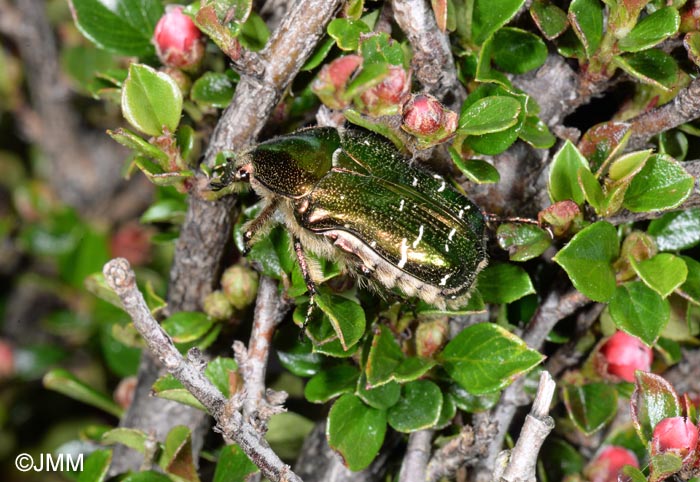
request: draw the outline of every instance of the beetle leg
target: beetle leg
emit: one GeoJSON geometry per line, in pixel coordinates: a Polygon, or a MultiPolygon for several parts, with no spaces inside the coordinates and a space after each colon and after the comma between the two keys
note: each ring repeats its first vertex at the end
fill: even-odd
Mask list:
{"type": "Polygon", "coordinates": [[[248,222],[245,226],[245,230],[243,234],[244,242],[244,250],[243,255],[247,255],[250,250],[253,239],[258,231],[265,227],[277,209],[279,204],[278,198],[272,198],[266,205],[256,218],[248,222]]]}
{"type": "Polygon", "coordinates": [[[306,258],[304,254],[303,248],[299,239],[295,238],[294,241],[294,248],[297,259],[299,263],[300,269],[309,293],[309,305],[300,335],[301,338],[307,326],[316,307],[315,298],[317,292],[316,285],[311,278],[310,272],[306,258]]]}

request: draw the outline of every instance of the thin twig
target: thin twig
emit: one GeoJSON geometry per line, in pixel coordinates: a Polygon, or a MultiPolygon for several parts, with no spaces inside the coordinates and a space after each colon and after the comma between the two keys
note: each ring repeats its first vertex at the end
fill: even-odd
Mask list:
{"type": "Polygon", "coordinates": [[[274,453],[267,443],[253,427],[243,419],[242,414],[223,395],[204,374],[205,366],[197,349],[191,350],[187,360],[179,352],[170,337],[152,316],[143,296],[136,286],[135,275],[128,262],[123,258],[117,258],[107,263],[103,270],[108,285],[116,292],[138,331],[144,339],[151,353],[155,355],[163,365],[209,412],[217,422],[218,428],[226,439],[234,441],[260,469],[264,476],[275,481],[288,481],[301,482],[300,478],[274,453]]]}
{"type": "Polygon", "coordinates": [[[433,430],[420,430],[410,434],[406,451],[402,463],[399,475],[399,482],[424,482],[426,478],[427,465],[431,452],[431,442],[433,434],[433,430]]]}
{"type": "Polygon", "coordinates": [[[542,371],[538,388],[530,413],[527,415],[518,440],[510,453],[509,461],[501,478],[501,482],[536,482],[536,466],[538,454],[545,439],[554,427],[554,421],[548,414],[550,405],[556,388],[556,384],[548,372],[542,371]]]}

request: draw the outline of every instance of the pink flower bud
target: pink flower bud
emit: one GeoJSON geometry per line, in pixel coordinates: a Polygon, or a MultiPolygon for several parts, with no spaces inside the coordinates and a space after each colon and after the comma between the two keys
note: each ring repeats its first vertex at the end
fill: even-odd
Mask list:
{"type": "Polygon", "coordinates": [[[177,5],[168,7],[156,26],[152,42],[155,44],[158,56],[163,64],[172,67],[187,69],[193,69],[198,66],[204,55],[204,42],[202,34],[190,17],[182,13],[182,7],[177,5]]]}
{"type": "Polygon", "coordinates": [[[428,94],[418,94],[413,96],[402,106],[402,129],[417,137],[421,147],[429,147],[448,139],[456,130],[458,122],[458,115],[445,107],[434,97],[428,94]]]}
{"type": "Polygon", "coordinates": [[[354,73],[362,64],[363,58],[358,55],[347,55],[336,59],[322,68],[312,85],[312,90],[321,100],[324,104],[333,109],[343,109],[349,105],[349,99],[344,98],[345,90],[347,84],[354,73]]]}
{"type": "Polygon", "coordinates": [[[639,469],[639,464],[635,454],[623,447],[617,446],[609,446],[603,450],[589,463],[584,472],[586,479],[590,482],[618,482],[618,476],[625,465],[630,465],[639,469]]]}
{"type": "Polygon", "coordinates": [[[600,353],[603,358],[603,368],[607,374],[613,375],[631,383],[635,381],[635,370],[650,371],[653,355],[652,350],[643,343],[637,338],[621,331],[617,331],[600,349],[600,353]]]}
{"type": "Polygon", "coordinates": [[[377,85],[362,93],[357,102],[361,109],[373,116],[390,115],[398,113],[401,100],[409,93],[410,87],[410,76],[402,67],[396,66],[391,66],[389,70],[389,74],[377,85]]]}
{"type": "Polygon", "coordinates": [[[144,264],[150,259],[150,250],[151,246],[150,241],[151,234],[149,229],[136,223],[129,223],[119,228],[117,232],[112,235],[109,244],[110,253],[113,258],[120,257],[126,258],[133,266],[139,266],[144,264]]]}
{"type": "Polygon", "coordinates": [[[663,419],[654,427],[651,444],[652,446],[652,456],[659,454],[670,452],[684,458],[695,451],[698,441],[698,428],[686,417],[677,416],[663,419]]]}

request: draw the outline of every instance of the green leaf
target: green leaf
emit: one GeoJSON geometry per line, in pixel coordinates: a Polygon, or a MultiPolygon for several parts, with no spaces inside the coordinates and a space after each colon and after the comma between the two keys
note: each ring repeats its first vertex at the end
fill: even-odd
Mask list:
{"type": "Polygon", "coordinates": [[[491,409],[500,399],[500,392],[496,391],[480,395],[474,395],[462,388],[459,384],[454,383],[449,386],[448,398],[452,398],[459,409],[469,413],[473,413],[482,412],[491,409]]]}
{"type": "Polygon", "coordinates": [[[339,453],[350,470],[357,471],[364,469],[372,462],[379,452],[385,436],[387,418],[386,411],[368,407],[356,395],[346,394],[336,401],[330,411],[328,418],[326,431],[330,447],[339,453]]]}
{"type": "Polygon", "coordinates": [[[523,268],[509,263],[493,263],[479,273],[477,280],[477,287],[483,298],[488,303],[510,303],[532,293],[536,293],[529,276],[523,268]]]}
{"type": "Polygon", "coordinates": [[[609,309],[611,317],[618,327],[628,333],[641,339],[645,344],[652,346],[669,320],[670,314],[670,306],[667,300],[641,282],[632,282],[617,287],[614,297],[610,300],[609,309]]]}
{"type": "Polygon", "coordinates": [[[119,427],[108,431],[103,434],[101,438],[101,443],[107,445],[120,444],[124,445],[141,453],[145,453],[145,445],[148,440],[148,435],[141,430],[130,428],[119,427]]]}
{"type": "Polygon", "coordinates": [[[471,181],[479,184],[490,183],[497,183],[500,179],[500,175],[494,166],[486,161],[479,159],[468,159],[464,160],[452,147],[449,147],[449,152],[453,161],[460,171],[471,181]]]}
{"type": "Polygon", "coordinates": [[[589,160],[592,171],[598,171],[607,160],[617,157],[625,147],[631,134],[629,123],[610,121],[598,124],[589,129],[578,143],[578,150],[589,160]]]}
{"type": "Polygon", "coordinates": [[[193,458],[191,432],[189,427],[183,425],[179,425],[172,428],[167,435],[161,457],[160,464],[168,474],[171,474],[187,481],[195,482],[199,482],[197,471],[193,458]]]}
{"type": "Polygon", "coordinates": [[[227,399],[231,396],[231,376],[238,370],[238,366],[235,360],[231,358],[222,357],[218,357],[208,363],[204,373],[209,379],[227,399]]]}
{"type": "Polygon", "coordinates": [[[163,4],[158,0],[71,0],[71,10],[77,27],[84,36],[100,47],[124,56],[130,56],[153,57],[155,53],[154,47],[151,41],[156,24],[164,12],[163,4]]]}
{"type": "Polygon", "coordinates": [[[563,147],[556,153],[550,167],[549,180],[548,186],[550,198],[553,202],[563,201],[568,199],[573,201],[580,206],[584,201],[584,194],[578,182],[578,171],[582,168],[589,169],[589,165],[587,160],[568,139],[563,147]]]}
{"type": "Polygon", "coordinates": [[[498,29],[510,21],[515,14],[522,6],[526,2],[523,0],[474,0],[472,18],[472,39],[476,44],[480,45],[498,29]]]}
{"type": "Polygon", "coordinates": [[[667,7],[656,11],[645,17],[624,37],[618,41],[618,48],[624,52],[636,52],[647,49],[654,46],[677,32],[680,24],[680,16],[676,8],[671,7],[667,7]]]}
{"type": "Polygon", "coordinates": [[[74,399],[93,406],[105,411],[119,418],[123,415],[123,409],[114,402],[112,398],[86,384],[65,369],[53,369],[44,375],[43,380],[43,384],[45,388],[56,391],[74,399]]]}
{"type": "Polygon", "coordinates": [[[642,169],[633,179],[625,195],[624,202],[624,207],[633,212],[640,212],[655,211],[674,208],[681,204],[691,193],[694,185],[694,178],[686,172],[678,162],[666,155],[656,154],[651,156],[642,169]]]}
{"type": "Polygon", "coordinates": [[[120,482],[173,482],[173,479],[172,479],[166,475],[161,473],[154,470],[149,470],[147,471],[132,473],[123,478],[120,482]]]}
{"type": "Polygon", "coordinates": [[[226,74],[213,72],[209,71],[196,80],[192,86],[190,96],[192,100],[202,105],[219,108],[224,108],[228,106],[232,100],[235,89],[235,84],[226,74]]]}
{"type": "Polygon", "coordinates": [[[681,257],[686,264],[688,272],[686,280],[680,289],[683,293],[697,304],[700,304],[700,262],[687,256],[681,257]]]}
{"type": "Polygon", "coordinates": [[[359,375],[359,371],[355,367],[347,365],[339,365],[322,371],[312,377],[305,386],[304,393],[306,399],[313,403],[324,403],[345,393],[352,392],[356,386],[359,375]]]}
{"type": "Polygon", "coordinates": [[[650,259],[644,260],[637,262],[634,258],[630,258],[632,266],[642,281],[649,287],[665,298],[686,281],[688,270],[686,264],[681,258],[668,253],[660,253],[650,259]]]}
{"type": "Polygon", "coordinates": [[[621,182],[633,177],[642,170],[651,155],[652,150],[645,150],[626,154],[616,159],[615,161],[611,163],[608,173],[608,176],[612,181],[621,182]]]}
{"type": "Polygon", "coordinates": [[[164,199],[154,203],[148,207],[139,220],[140,222],[145,224],[152,223],[160,223],[164,222],[171,223],[179,223],[184,221],[187,209],[187,205],[183,200],[177,199],[164,199]]]}
{"type": "Polygon", "coordinates": [[[354,51],[358,49],[360,35],[370,33],[371,29],[361,20],[352,20],[345,18],[338,18],[331,21],[327,29],[329,35],[333,38],[340,49],[346,51],[354,51]]]}
{"type": "Polygon", "coordinates": [[[172,315],[162,322],[161,326],[172,338],[175,343],[186,343],[194,341],[202,337],[212,328],[215,321],[202,312],[177,312],[172,315]]]}
{"type": "Polygon", "coordinates": [[[605,302],[609,301],[615,293],[616,284],[615,273],[612,267],[612,263],[619,255],[619,241],[615,227],[606,221],[599,221],[585,228],[575,235],[566,246],[558,252],[554,259],[567,273],[575,287],[582,293],[594,301],[605,302]]]}
{"type": "Polygon", "coordinates": [[[478,323],[465,329],[449,342],[440,355],[443,366],[452,379],[469,392],[477,395],[489,393],[503,388],[511,383],[514,379],[532,369],[544,359],[539,352],[531,349],[520,339],[500,326],[489,323],[478,323]]]}
{"type": "Polygon", "coordinates": [[[164,126],[172,133],[174,133],[180,121],[183,101],[182,94],[176,82],[168,75],[143,64],[132,63],[129,68],[129,74],[122,89],[122,98],[121,103],[123,115],[132,126],[143,133],[153,136],[162,135],[164,126]]]}
{"type": "Polygon", "coordinates": [[[632,419],[638,434],[645,445],[651,440],[654,427],[663,419],[682,415],[681,403],[677,394],[672,385],[662,377],[651,373],[636,371],[635,389],[630,400],[632,419]]]}
{"type": "Polygon", "coordinates": [[[394,377],[395,380],[403,383],[415,380],[424,375],[435,365],[435,361],[429,358],[423,358],[414,356],[412,357],[406,357],[395,370],[394,377]]]}
{"type": "Polygon", "coordinates": [[[490,96],[479,100],[462,111],[459,122],[458,132],[467,135],[481,135],[489,133],[502,131],[512,126],[517,122],[521,107],[520,102],[512,97],[504,96],[490,96]]]}
{"type": "Polygon", "coordinates": [[[687,33],[684,37],[683,44],[687,51],[689,59],[697,65],[700,65],[700,32],[696,31],[692,31],[687,33]]]}
{"type": "Polygon", "coordinates": [[[224,445],[220,451],[214,475],[213,482],[245,482],[251,474],[257,473],[259,469],[250,460],[244,452],[236,445],[224,445]]]}
{"type": "Polygon", "coordinates": [[[372,387],[376,387],[389,382],[393,379],[397,367],[402,363],[405,358],[398,344],[389,328],[383,325],[376,328],[370,349],[365,370],[368,384],[372,387]]]}
{"type": "Polygon", "coordinates": [[[566,384],[563,389],[563,398],[569,417],[579,430],[589,436],[601,429],[614,418],[617,411],[617,392],[614,386],[606,383],[589,383],[581,386],[566,384]]]}
{"type": "Polygon", "coordinates": [[[168,374],[158,379],[154,384],[152,388],[153,392],[157,397],[178,402],[183,404],[188,405],[203,411],[207,411],[202,404],[177,380],[172,375],[168,374]]]}
{"type": "Polygon", "coordinates": [[[668,452],[670,453],[663,453],[652,456],[650,460],[650,480],[655,481],[665,480],[672,475],[680,471],[683,466],[683,459],[678,455],[668,452]]]}
{"type": "Polygon", "coordinates": [[[120,128],[113,131],[107,131],[108,135],[117,142],[128,148],[136,151],[142,155],[149,157],[157,161],[163,162],[168,161],[168,155],[163,151],[157,147],[147,142],[136,134],[127,129],[120,128]]]}
{"type": "Polygon", "coordinates": [[[265,436],[273,451],[285,460],[296,459],[300,452],[305,439],[314,428],[314,422],[303,416],[293,412],[284,412],[272,416],[268,423],[268,430],[265,436]]]}
{"type": "Polygon", "coordinates": [[[402,388],[402,395],[398,402],[388,410],[388,422],[391,427],[400,432],[408,433],[432,427],[438,422],[443,403],[443,397],[439,387],[434,383],[428,380],[419,380],[405,384],[402,388]]]}
{"type": "Polygon", "coordinates": [[[527,116],[518,137],[537,149],[547,149],[553,146],[556,140],[556,138],[550,131],[546,124],[537,117],[535,116],[527,116]]]}
{"type": "Polygon", "coordinates": [[[503,27],[494,34],[493,41],[492,59],[498,67],[508,72],[515,74],[522,74],[540,67],[546,62],[548,52],[545,43],[535,34],[517,28],[509,27],[503,27]]]}
{"type": "Polygon", "coordinates": [[[602,214],[605,199],[605,195],[600,184],[594,174],[588,169],[584,167],[578,168],[578,183],[584,194],[586,200],[595,210],[597,214],[602,214]]]}
{"type": "Polygon", "coordinates": [[[549,40],[553,40],[564,32],[569,25],[567,15],[562,9],[546,0],[535,0],[530,7],[530,14],[543,35],[549,40]]]}
{"type": "Polygon", "coordinates": [[[661,218],[652,220],[648,228],[648,233],[653,236],[657,246],[660,251],[684,250],[694,247],[700,243],[700,208],[694,208],[688,210],[668,213],[664,214],[661,218]]]}
{"type": "Polygon", "coordinates": [[[337,335],[344,350],[346,351],[357,343],[364,333],[366,322],[364,311],[358,302],[346,298],[321,289],[316,297],[316,302],[320,310],[327,315],[337,335]]]}
{"type": "Polygon", "coordinates": [[[241,29],[238,38],[242,46],[247,49],[253,51],[259,51],[263,49],[267,43],[270,35],[270,32],[264,20],[255,12],[251,12],[246,22],[241,25],[241,29]]]}
{"type": "Polygon", "coordinates": [[[368,388],[366,381],[366,377],[363,373],[358,380],[355,394],[363,400],[368,405],[374,408],[385,410],[393,406],[399,399],[401,395],[401,385],[396,382],[390,382],[375,388],[368,388]]]}
{"type": "Polygon", "coordinates": [[[90,454],[85,460],[81,471],[78,476],[77,482],[103,482],[107,475],[112,458],[112,450],[106,449],[98,449],[90,454]]]}
{"type": "Polygon", "coordinates": [[[620,56],[613,57],[613,63],[641,82],[646,83],[659,88],[665,91],[672,89],[677,80],[679,68],[673,57],[658,49],[651,49],[620,56]]]}
{"type": "Polygon", "coordinates": [[[576,35],[584,46],[587,57],[591,57],[597,50],[602,39],[603,31],[603,7],[599,0],[573,0],[569,7],[568,14],[568,18],[576,35]]]}
{"type": "Polygon", "coordinates": [[[631,465],[626,465],[621,469],[620,473],[630,478],[630,482],[647,482],[648,480],[641,470],[631,465]]]}
{"type": "Polygon", "coordinates": [[[297,342],[287,332],[278,332],[276,339],[281,341],[284,346],[278,346],[276,352],[282,366],[288,370],[293,374],[300,377],[309,377],[318,373],[321,369],[323,360],[321,356],[312,352],[312,343],[306,338],[301,342],[297,342]],[[283,333],[287,336],[282,336],[278,333],[283,333]]]}
{"type": "Polygon", "coordinates": [[[388,64],[398,66],[404,66],[406,63],[406,57],[403,49],[402,44],[393,40],[386,32],[374,33],[368,36],[364,36],[360,45],[360,52],[364,60],[363,65],[378,63],[388,64]]]}
{"type": "Polygon", "coordinates": [[[504,223],[499,226],[497,230],[497,240],[500,247],[508,252],[510,261],[525,261],[536,257],[542,254],[551,244],[551,239],[548,233],[544,230],[532,224],[516,223],[504,223]]]}

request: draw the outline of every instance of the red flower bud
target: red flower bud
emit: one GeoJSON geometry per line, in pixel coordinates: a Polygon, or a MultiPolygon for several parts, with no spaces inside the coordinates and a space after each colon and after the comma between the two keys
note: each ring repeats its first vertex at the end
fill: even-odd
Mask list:
{"type": "Polygon", "coordinates": [[[363,61],[362,57],[358,55],[347,55],[336,59],[322,68],[312,85],[312,90],[321,100],[324,104],[333,109],[343,109],[349,105],[349,100],[344,97],[346,86],[354,72],[360,67],[363,61]]]}
{"type": "Polygon", "coordinates": [[[359,99],[358,103],[361,109],[374,116],[391,115],[398,113],[401,100],[409,93],[410,87],[410,76],[402,67],[396,66],[391,66],[388,75],[377,85],[362,93],[359,99]]]}
{"type": "Polygon", "coordinates": [[[635,370],[649,371],[653,358],[652,350],[643,343],[637,338],[619,330],[611,337],[607,341],[600,349],[600,353],[604,361],[603,365],[607,374],[610,374],[629,382],[635,382],[635,370]]]}
{"type": "Polygon", "coordinates": [[[152,41],[155,44],[158,56],[163,64],[168,66],[185,69],[193,69],[198,66],[204,55],[204,42],[202,34],[190,17],[182,13],[182,6],[171,6],[166,8],[166,12],[157,23],[152,41]]]}
{"type": "Polygon", "coordinates": [[[458,115],[445,107],[434,97],[428,94],[418,94],[413,96],[402,106],[402,129],[417,137],[421,147],[429,147],[447,139],[455,132],[458,122],[458,115]]]}
{"type": "Polygon", "coordinates": [[[109,245],[110,253],[113,258],[122,257],[127,259],[133,266],[137,266],[145,264],[150,259],[150,234],[148,229],[136,223],[131,223],[123,226],[111,237],[109,245]]]}
{"type": "Polygon", "coordinates": [[[654,427],[651,444],[652,446],[652,456],[659,454],[670,452],[684,458],[695,451],[698,441],[698,428],[686,417],[677,416],[663,419],[654,427]]]}
{"type": "Polygon", "coordinates": [[[584,472],[589,482],[618,482],[618,476],[625,465],[630,465],[639,469],[639,464],[635,454],[623,447],[617,446],[609,446],[603,450],[589,463],[584,472]]]}

